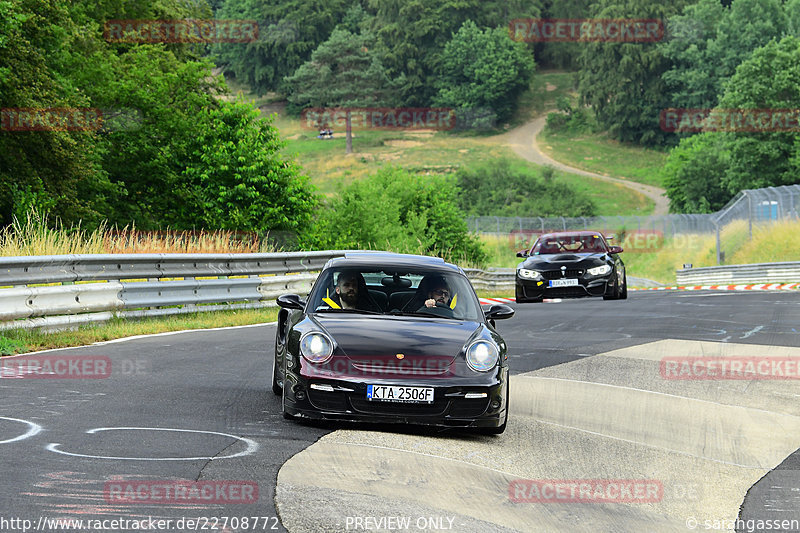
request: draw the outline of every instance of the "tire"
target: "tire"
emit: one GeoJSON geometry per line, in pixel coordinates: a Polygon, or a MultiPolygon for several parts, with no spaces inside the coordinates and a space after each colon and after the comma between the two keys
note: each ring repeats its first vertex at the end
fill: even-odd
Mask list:
{"type": "Polygon", "coordinates": [[[297,418],[286,411],[285,404],[285,392],[283,389],[281,393],[281,398],[282,414],[284,419],[289,420],[294,420],[297,418]]]}
{"type": "Polygon", "coordinates": [[[619,299],[627,299],[628,295],[627,278],[627,276],[625,272],[623,279],[623,284],[622,289],[620,292],[619,299]]]}
{"type": "Polygon", "coordinates": [[[618,279],[615,272],[614,277],[614,285],[612,290],[610,294],[604,294],[603,297],[604,300],[615,300],[620,298],[620,291],[618,279]]]}
{"type": "Polygon", "coordinates": [[[277,359],[278,347],[277,337],[276,339],[275,348],[273,356],[272,374],[271,383],[272,392],[277,396],[281,396],[283,391],[283,385],[282,380],[278,379],[277,359]]]}

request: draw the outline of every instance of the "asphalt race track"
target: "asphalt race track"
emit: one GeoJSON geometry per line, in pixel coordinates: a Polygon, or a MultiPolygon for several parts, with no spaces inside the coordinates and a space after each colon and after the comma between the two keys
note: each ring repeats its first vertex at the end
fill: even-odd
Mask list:
{"type": "Polygon", "coordinates": [[[309,425],[283,420],[278,399],[268,390],[275,325],[159,335],[3,360],[0,384],[0,531],[155,531],[161,519],[162,531],[589,531],[759,531],[800,531],[800,489],[800,379],[785,379],[783,363],[800,357],[800,293],[795,291],[663,292],[631,292],[627,301],[580,300],[516,305],[517,316],[497,324],[512,353],[511,415],[506,433],[491,438],[461,431],[337,424],[309,425]],[[110,373],[95,379],[27,379],[20,361],[81,355],[110,363],[110,373]],[[688,357],[772,362],[771,374],[755,379],[710,378],[706,374],[673,374],[669,363],[688,357]],[[82,527],[57,527],[55,519],[83,519],[82,527]]]}

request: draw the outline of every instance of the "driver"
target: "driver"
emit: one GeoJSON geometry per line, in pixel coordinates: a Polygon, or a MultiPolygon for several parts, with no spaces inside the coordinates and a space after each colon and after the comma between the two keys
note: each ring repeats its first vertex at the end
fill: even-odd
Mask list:
{"type": "Polygon", "coordinates": [[[444,278],[440,277],[436,277],[432,279],[427,292],[427,298],[424,303],[425,307],[429,308],[438,306],[443,307],[449,307],[450,303],[450,290],[444,278]]]}

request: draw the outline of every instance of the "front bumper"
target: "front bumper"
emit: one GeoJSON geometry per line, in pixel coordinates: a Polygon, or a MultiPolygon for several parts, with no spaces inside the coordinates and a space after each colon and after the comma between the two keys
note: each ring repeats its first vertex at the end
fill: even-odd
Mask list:
{"type": "Polygon", "coordinates": [[[549,280],[545,279],[539,280],[533,280],[516,276],[516,302],[539,301],[544,298],[569,298],[598,297],[610,294],[613,289],[613,281],[614,271],[604,276],[591,276],[583,275],[578,278],[578,285],[563,287],[549,287],[549,280]]]}
{"type": "Polygon", "coordinates": [[[370,401],[366,399],[367,382],[312,378],[308,378],[289,372],[285,381],[284,411],[291,416],[304,418],[384,423],[397,423],[454,427],[500,427],[505,420],[507,407],[508,367],[503,367],[489,385],[483,384],[442,383],[442,380],[401,380],[393,381],[382,379],[370,380],[368,384],[387,384],[430,387],[434,387],[434,400],[432,404],[399,403],[370,401]],[[466,399],[465,393],[486,392],[488,397],[466,399]],[[322,384],[332,386],[333,392],[311,388],[311,384],[322,384]]]}

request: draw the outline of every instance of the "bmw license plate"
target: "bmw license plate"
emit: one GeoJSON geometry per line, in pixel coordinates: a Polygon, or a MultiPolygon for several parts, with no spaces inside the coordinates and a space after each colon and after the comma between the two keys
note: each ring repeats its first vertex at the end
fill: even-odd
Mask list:
{"type": "Polygon", "coordinates": [[[549,287],[560,287],[577,286],[579,283],[578,279],[572,278],[567,279],[558,279],[549,281],[549,287]]]}
{"type": "Polygon", "coordinates": [[[426,387],[394,386],[378,385],[367,385],[367,400],[408,403],[425,403],[429,404],[433,403],[434,397],[434,389],[426,387]]]}

